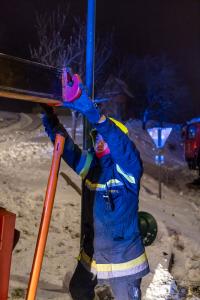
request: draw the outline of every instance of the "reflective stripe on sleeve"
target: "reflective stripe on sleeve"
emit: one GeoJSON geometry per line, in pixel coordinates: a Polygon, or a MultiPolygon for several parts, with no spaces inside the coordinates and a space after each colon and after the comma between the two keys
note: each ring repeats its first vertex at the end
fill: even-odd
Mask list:
{"type": "Polygon", "coordinates": [[[135,184],[136,183],[135,178],[135,177],[128,173],[122,170],[119,165],[116,164],[116,168],[118,172],[119,173],[125,177],[125,179],[131,183],[135,184]]]}
{"type": "Polygon", "coordinates": [[[93,157],[94,156],[90,153],[87,153],[85,160],[85,162],[80,172],[79,171],[79,175],[83,178],[85,178],[85,177],[87,174],[89,170],[93,157]]]}
{"type": "Polygon", "coordinates": [[[111,188],[119,186],[123,186],[124,184],[120,181],[117,179],[112,179],[106,182],[105,184],[93,183],[89,180],[87,179],[85,182],[85,184],[89,190],[93,190],[94,192],[94,190],[101,191],[108,190],[106,189],[111,188]]]}

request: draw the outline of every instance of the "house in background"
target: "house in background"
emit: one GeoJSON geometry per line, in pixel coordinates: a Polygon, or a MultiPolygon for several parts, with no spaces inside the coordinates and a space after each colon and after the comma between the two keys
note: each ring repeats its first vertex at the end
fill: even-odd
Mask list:
{"type": "Polygon", "coordinates": [[[111,117],[113,117],[119,120],[126,120],[131,117],[134,117],[134,110],[129,108],[134,106],[133,105],[134,97],[133,95],[128,88],[127,84],[125,82],[118,78],[113,76],[114,75],[110,75],[106,82],[104,86],[97,95],[97,98],[108,98],[108,100],[100,104],[101,110],[102,112],[111,117]]]}

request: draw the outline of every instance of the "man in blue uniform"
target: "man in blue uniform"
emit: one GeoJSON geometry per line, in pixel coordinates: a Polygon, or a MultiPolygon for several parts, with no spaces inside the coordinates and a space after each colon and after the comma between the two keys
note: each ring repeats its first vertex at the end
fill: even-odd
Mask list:
{"type": "Polygon", "coordinates": [[[113,119],[101,115],[92,101],[88,98],[87,93],[83,90],[80,98],[71,103],[67,104],[68,108],[78,111],[84,115],[93,126],[91,134],[93,142],[93,148],[85,152],[80,149],[73,141],[59,121],[56,115],[52,109],[47,109],[43,117],[43,123],[48,134],[54,143],[56,133],[63,134],[66,138],[63,156],[64,161],[81,176],[83,180],[83,241],[78,263],[69,287],[71,295],[74,300],[94,300],[94,289],[97,284],[105,284],[111,287],[115,299],[120,300],[126,300],[141,299],[141,293],[140,288],[141,278],[149,272],[149,268],[138,225],[138,199],[142,169],[142,165],[139,154],[133,142],[129,139],[127,128],[121,123],[113,119]]]}

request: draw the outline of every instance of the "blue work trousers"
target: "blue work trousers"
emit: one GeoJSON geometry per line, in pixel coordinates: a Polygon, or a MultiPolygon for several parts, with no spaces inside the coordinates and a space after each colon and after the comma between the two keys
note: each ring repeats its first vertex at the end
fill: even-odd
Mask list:
{"type": "Polygon", "coordinates": [[[101,286],[105,285],[110,286],[115,300],[141,300],[141,289],[140,291],[141,278],[136,280],[131,276],[126,276],[103,280],[97,280],[97,277],[93,274],[89,272],[84,268],[80,262],[79,262],[73,275],[70,282],[69,289],[73,300],[93,300],[95,296],[94,288],[97,284],[101,286]]]}

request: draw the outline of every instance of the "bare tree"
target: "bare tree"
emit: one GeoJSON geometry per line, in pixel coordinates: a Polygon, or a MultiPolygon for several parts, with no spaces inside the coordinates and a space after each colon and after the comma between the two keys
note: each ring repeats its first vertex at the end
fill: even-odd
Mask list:
{"type": "Polygon", "coordinates": [[[145,81],[146,89],[145,93],[146,99],[146,107],[143,111],[143,124],[145,124],[148,119],[153,116],[156,116],[161,123],[165,118],[165,114],[168,118],[170,113],[176,115],[177,110],[182,111],[182,107],[180,106],[184,99],[188,96],[188,92],[186,86],[182,84],[175,69],[175,66],[164,56],[157,57],[153,57],[145,56],[143,63],[145,75],[145,81]]]}
{"type": "Polygon", "coordinates": [[[172,116],[178,116],[178,111],[183,113],[183,105],[180,104],[188,97],[188,90],[181,80],[176,70],[176,66],[164,55],[152,57],[148,55],[142,58],[138,58],[134,56],[129,56],[121,61],[116,69],[116,73],[119,78],[123,78],[125,79],[134,95],[134,109],[138,107],[138,111],[142,117],[143,127],[145,130],[146,123],[149,119],[154,118],[161,122],[168,119],[172,116]]]}
{"type": "MultiPolygon", "coordinates": [[[[30,51],[32,59],[45,64],[60,68],[69,66],[80,75],[84,83],[85,80],[85,68],[86,46],[86,26],[80,19],[76,18],[73,19],[73,25],[70,31],[72,33],[67,33],[68,24],[69,6],[67,13],[64,13],[59,9],[51,14],[46,14],[40,15],[36,12],[36,27],[38,38],[38,47],[30,47],[30,51]]],[[[100,38],[96,38],[95,69],[95,82],[97,86],[104,80],[105,74],[105,66],[111,56],[112,48],[112,34],[109,34],[102,39],[100,38]]],[[[76,112],[72,111],[72,136],[75,140],[77,121],[79,115],[76,112]]]]}
{"type": "Polygon", "coordinates": [[[31,58],[42,63],[56,67],[63,67],[67,63],[69,63],[71,59],[73,59],[71,51],[72,51],[70,46],[72,37],[68,42],[63,36],[63,32],[67,24],[67,14],[62,13],[60,7],[50,15],[46,13],[47,14],[42,14],[36,13],[36,26],[35,24],[38,40],[38,47],[30,47],[31,58]]]}

